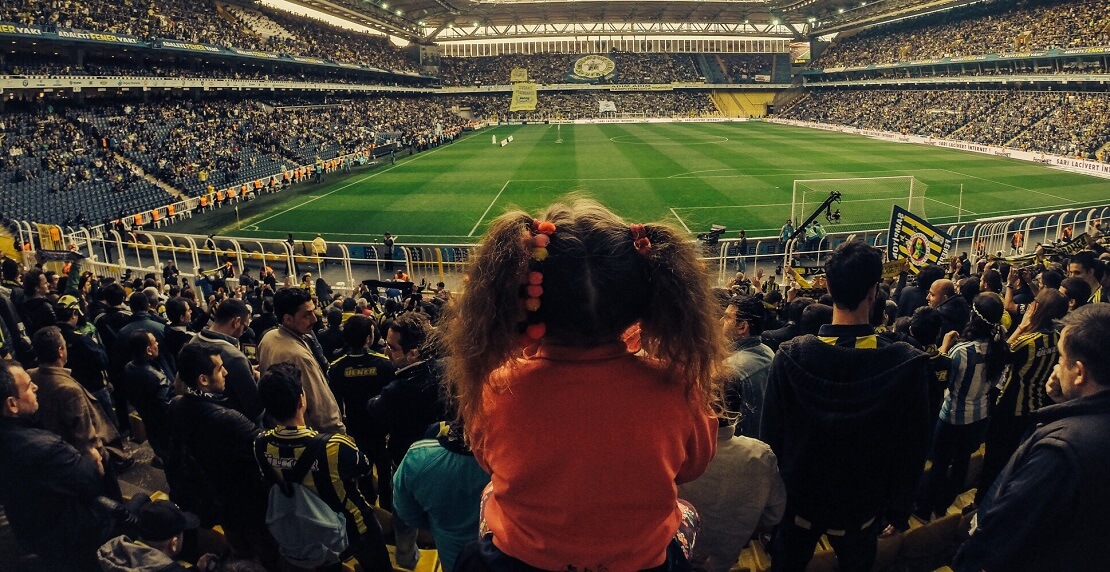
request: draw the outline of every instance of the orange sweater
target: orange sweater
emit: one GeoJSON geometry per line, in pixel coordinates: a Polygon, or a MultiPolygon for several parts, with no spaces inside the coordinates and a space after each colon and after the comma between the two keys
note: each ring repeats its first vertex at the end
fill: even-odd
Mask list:
{"type": "Polygon", "coordinates": [[[483,396],[489,420],[480,429],[485,441],[474,453],[480,464],[492,475],[492,492],[484,511],[496,546],[508,555],[545,570],[585,569],[627,572],[658,566],[664,561],[666,548],[678,528],[677,485],[700,477],[715,453],[718,421],[690,404],[680,383],[665,383],[669,370],[652,360],[630,354],[623,342],[587,349],[542,345],[520,361],[516,369],[505,367],[493,374],[490,385],[483,396]]]}

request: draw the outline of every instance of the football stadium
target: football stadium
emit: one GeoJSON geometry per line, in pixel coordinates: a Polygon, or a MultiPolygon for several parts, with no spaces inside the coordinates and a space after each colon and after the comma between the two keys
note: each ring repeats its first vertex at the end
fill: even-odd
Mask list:
{"type": "Polygon", "coordinates": [[[1087,0],[5,0],[0,18],[0,572],[211,570],[856,572],[1102,571],[1110,560],[1110,361],[1110,234],[1110,2],[1087,0]]]}

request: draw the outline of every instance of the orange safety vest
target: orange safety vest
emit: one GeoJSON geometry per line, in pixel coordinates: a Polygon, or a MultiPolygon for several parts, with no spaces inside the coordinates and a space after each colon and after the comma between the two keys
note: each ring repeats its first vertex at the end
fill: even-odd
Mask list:
{"type": "Polygon", "coordinates": [[[208,200],[209,200],[207,195],[203,196],[201,196],[199,200],[200,204],[200,206],[204,207],[208,205],[208,200]]]}
{"type": "Polygon", "coordinates": [[[221,202],[224,200],[225,196],[225,191],[221,190],[217,192],[217,201],[221,202]]]}
{"type": "Polygon", "coordinates": [[[262,183],[261,180],[255,180],[254,183],[254,189],[259,189],[262,187],[262,183]]]}
{"type": "Polygon", "coordinates": [[[60,230],[56,227],[51,227],[49,230],[49,236],[52,241],[57,242],[61,240],[61,235],[60,230]]]}
{"type": "Polygon", "coordinates": [[[152,210],[151,213],[151,219],[156,222],[160,220],[161,216],[158,211],[159,210],[152,210]]]}
{"type": "Polygon", "coordinates": [[[142,219],[142,213],[138,213],[134,215],[134,224],[140,226],[143,224],[142,219]]]}
{"type": "Polygon", "coordinates": [[[241,185],[240,190],[240,195],[244,195],[248,192],[249,188],[245,183],[241,185]]]}
{"type": "Polygon", "coordinates": [[[174,216],[175,214],[175,209],[174,205],[168,205],[167,208],[167,212],[169,216],[174,216]]]}
{"type": "Polygon", "coordinates": [[[236,192],[235,188],[232,187],[227,190],[227,194],[228,198],[232,198],[236,196],[236,192]]]}

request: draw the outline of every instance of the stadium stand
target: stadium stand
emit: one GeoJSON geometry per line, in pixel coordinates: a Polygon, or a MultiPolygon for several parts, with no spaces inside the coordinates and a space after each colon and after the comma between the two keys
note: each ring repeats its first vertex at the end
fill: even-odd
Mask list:
{"type": "Polygon", "coordinates": [[[783,117],[794,119],[997,145],[1006,145],[1020,149],[1104,161],[1110,159],[1102,149],[1110,140],[1110,94],[1105,93],[937,90],[908,90],[812,90],[781,113],[783,117]]]}
{"type": "MultiPolygon", "coordinates": [[[[529,80],[542,84],[567,83],[567,74],[572,71],[575,61],[581,58],[583,54],[538,54],[460,58],[446,57],[441,59],[440,71],[444,85],[455,86],[508,84],[510,72],[515,68],[527,69],[529,80]]],[[[703,76],[690,54],[643,54],[611,53],[606,55],[615,63],[616,79],[608,83],[650,83],[701,82],[703,76]]]]}
{"type": "Polygon", "coordinates": [[[258,101],[252,98],[215,98],[196,102],[171,98],[157,103],[114,101],[102,104],[53,108],[34,105],[11,105],[1,114],[0,165],[2,208],[9,217],[57,223],[80,216],[91,223],[168,204],[174,197],[134,171],[140,170],[188,196],[204,195],[210,186],[233,186],[277,175],[294,166],[332,159],[342,153],[392,141],[421,148],[454,138],[471,121],[450,112],[446,104],[409,97],[368,96],[341,100],[294,96],[289,98],[258,101]]]}
{"type": "Polygon", "coordinates": [[[817,68],[846,67],[943,57],[952,57],[982,54],[1105,45],[1110,39],[1110,6],[1101,0],[1024,0],[1015,3],[1000,0],[973,4],[969,7],[877,27],[834,42],[811,66],[817,68]]]}
{"type": "Polygon", "coordinates": [[[0,20],[36,26],[69,28],[125,34],[145,39],[168,38],[219,46],[293,54],[377,67],[385,69],[414,71],[414,65],[383,36],[373,36],[300,17],[289,16],[272,9],[261,8],[257,11],[230,10],[214,1],[159,0],[150,4],[135,2],[118,3],[107,0],[96,0],[77,2],[41,2],[19,0],[0,5],[0,20]]]}
{"type": "MultiPolygon", "coordinates": [[[[540,91],[536,111],[510,112],[508,93],[406,93],[357,95],[336,89],[334,93],[282,92],[269,88],[250,91],[134,93],[6,95],[0,102],[0,219],[4,224],[0,237],[8,232],[27,241],[22,252],[8,249],[21,260],[4,258],[0,303],[0,358],[10,353],[30,368],[37,359],[19,344],[37,332],[20,333],[44,305],[89,346],[118,362],[123,342],[98,333],[117,314],[107,301],[116,291],[111,282],[124,286],[128,294],[151,291],[154,303],[147,314],[148,297],[129,298],[136,315],[127,314],[123,320],[153,324],[183,317],[175,308],[189,308],[194,322],[165,326],[166,340],[155,336],[154,343],[164,349],[174,327],[181,335],[212,334],[222,309],[237,307],[226,300],[243,300],[250,315],[236,335],[216,331],[228,347],[252,346],[282,318],[273,314],[275,292],[282,293],[270,262],[283,262],[291,285],[304,269],[327,268],[328,257],[347,264],[334,264],[329,279],[344,271],[349,277],[365,272],[374,288],[335,283],[335,298],[321,271],[318,282],[306,276],[307,296],[315,305],[313,332],[301,332],[305,339],[326,338],[322,316],[329,311],[343,322],[356,315],[367,315],[377,329],[368,348],[377,360],[391,361],[377,352],[394,354],[384,335],[392,321],[409,313],[423,314],[434,328],[451,293],[443,289],[419,291],[402,305],[400,291],[411,291],[416,285],[380,282],[383,260],[388,272],[419,259],[429,268],[436,264],[442,276],[445,252],[451,250],[453,263],[470,257],[468,247],[430,247],[427,251],[396,246],[390,238],[384,259],[378,259],[380,246],[361,245],[367,260],[356,261],[344,245],[342,258],[334,256],[340,244],[318,246],[301,238],[300,252],[291,233],[287,242],[257,240],[259,251],[241,249],[240,245],[203,236],[187,238],[191,245],[159,233],[157,239],[121,232],[113,240],[89,228],[103,221],[121,230],[133,229],[128,219],[187,197],[207,196],[214,187],[233,187],[279,176],[298,166],[328,164],[332,170],[344,154],[387,149],[422,151],[449,142],[477,121],[496,120],[508,122],[647,117],[710,117],[721,114],[706,89],[657,91],[540,91]],[[41,281],[32,268],[35,250],[62,250],[71,247],[85,255],[94,254],[97,239],[104,258],[44,263],[52,272],[41,281]],[[205,273],[199,268],[182,269],[189,275],[167,274],[166,259],[189,259],[227,261],[222,270],[205,273]],[[16,226],[11,219],[57,224],[63,227],[86,227],[77,234],[63,235],[63,228],[16,226]],[[112,240],[132,241],[119,246],[118,261],[108,252],[118,244],[112,240]],[[127,263],[123,249],[133,249],[134,264],[127,263]],[[603,102],[612,102],[614,111],[601,111],[603,102]],[[247,322],[258,325],[258,331],[245,327],[247,322]],[[66,322],[64,316],[74,317],[75,326],[66,322]]],[[[978,65],[958,65],[941,69],[923,67],[869,71],[851,78],[900,79],[959,76],[990,76],[994,82],[985,89],[943,89],[934,84],[917,87],[886,85],[881,88],[819,86],[819,82],[839,81],[849,77],[841,72],[807,76],[807,89],[778,113],[784,118],[961,141],[1110,162],[1110,95],[1101,84],[1050,86],[1037,84],[1016,89],[1004,86],[1014,74],[1036,74],[1049,77],[1081,73],[1107,73],[1108,60],[1104,55],[1092,57],[1034,59],[978,65]]],[[[415,61],[386,38],[355,32],[258,5],[245,6],[207,0],[52,0],[48,1],[10,0],[0,5],[0,21],[59,28],[107,31],[148,39],[166,38],[345,62],[404,72],[418,72],[415,61]]],[[[817,69],[889,63],[918,59],[1058,48],[1110,45],[1110,4],[1103,0],[987,0],[948,12],[885,25],[837,40],[811,67],[817,69]]],[[[1085,209],[1087,242],[1071,241],[1071,226],[1064,237],[1065,214],[1043,214],[988,224],[1001,227],[1000,237],[1019,229],[1030,233],[1035,221],[1044,238],[1036,255],[1006,259],[978,248],[965,267],[957,263],[935,273],[963,284],[986,284],[992,271],[1009,285],[1005,293],[1007,320],[989,324],[1017,337],[1028,324],[1023,314],[1034,312],[1033,295],[1040,305],[1040,292],[1056,294],[1049,281],[1068,274],[1087,283],[1093,303],[1108,301],[1110,247],[1090,209],[1085,209]],[[1051,225],[1061,233],[1055,243],[1048,238],[1051,225]]],[[[21,47],[0,57],[0,73],[13,76],[136,76],[380,84],[404,82],[402,78],[371,72],[299,66],[288,62],[265,67],[194,56],[113,58],[109,53],[92,51],[81,58],[60,58],[46,50],[21,47]]],[[[953,554],[966,539],[972,513],[978,508],[971,501],[985,459],[982,447],[971,456],[972,468],[955,502],[937,514],[895,522],[891,515],[867,513],[847,532],[868,536],[890,525],[879,540],[875,570],[930,570],[954,563],[953,554]]],[[[788,72],[779,65],[787,54],[637,54],[612,52],[606,55],[616,61],[616,83],[670,84],[683,82],[745,84],[765,81],[764,74],[778,81],[788,72]]],[[[543,84],[563,83],[579,54],[540,54],[466,58],[442,58],[439,70],[443,85],[460,87],[508,84],[512,68],[527,68],[530,79],[543,84]]],[[[850,335],[824,337],[866,354],[869,342],[880,348],[899,340],[936,355],[936,340],[913,340],[913,324],[904,332],[893,321],[873,313],[869,319],[882,322],[875,333],[862,321],[850,335]]],[[[1085,548],[1054,553],[1036,544],[1049,541],[1063,519],[1055,519],[1054,526],[1042,526],[1032,534],[1034,549],[1046,559],[1068,559],[1066,569],[1095,570],[1106,564],[1104,538],[1087,539],[1080,530],[1072,530],[1069,541],[1087,541],[1085,548]],[[1097,562],[1087,567],[1070,564],[1098,556],[1097,562]]],[[[762,322],[769,327],[788,325],[787,304],[774,304],[772,300],[791,300],[796,292],[785,296],[760,278],[762,268],[754,281],[744,280],[744,294],[759,293],[746,306],[753,314],[728,316],[739,330],[741,322],[762,322]]],[[[101,460],[110,469],[103,482],[114,480],[116,471],[133,471],[125,478],[136,480],[135,471],[145,474],[139,488],[153,485],[167,491],[177,500],[190,498],[165,475],[175,469],[163,459],[152,461],[149,446],[143,445],[144,457],[131,470],[133,459],[116,457],[101,460]]],[[[23,554],[31,548],[19,543],[27,538],[7,539],[12,528],[28,526],[29,519],[0,514],[0,550],[29,571],[51,559],[76,553],[68,547],[81,539],[60,537],[55,553],[23,554]]],[[[616,244],[635,244],[617,249],[630,258],[660,256],[670,235],[655,225],[634,225],[628,229],[621,223],[616,244]]],[[[36,490],[36,469],[4,459],[3,500],[14,505],[13,497],[36,490]]],[[[760,531],[736,561],[721,569],[769,570],[769,552],[777,551],[769,536],[760,531]]],[[[820,537],[809,570],[836,570],[837,533],[820,537]]],[[[906,272],[884,280],[877,291],[895,303],[911,299],[911,275],[906,272]]],[[[1031,395],[1044,389],[1057,346],[1049,344],[1034,352],[1049,367],[1031,368],[1045,375],[1022,380],[1031,395]]],[[[984,504],[988,524],[1037,528],[1036,513],[1019,519],[984,504]]],[[[210,526],[221,524],[223,514],[204,525],[202,547],[218,537],[218,550],[227,551],[235,535],[210,526]]],[[[149,430],[158,430],[133,413],[134,426],[124,448],[133,456],[149,430]]],[[[111,379],[125,415],[128,407],[124,379],[114,364],[100,375],[100,381],[111,379]]],[[[917,0],[889,0],[851,10],[856,17],[921,2],[917,0]]],[[[394,532],[386,498],[378,498],[374,511],[390,538],[400,539],[401,527],[394,532]]],[[[383,490],[370,474],[369,464],[362,462],[359,486],[372,504],[375,490],[383,490]]],[[[433,550],[417,551],[417,571],[441,569],[438,554],[433,550]]],[[[853,470],[851,462],[801,476],[819,483],[834,472],[843,477],[853,470]]],[[[982,234],[969,223],[958,238],[962,247],[981,244],[982,234]]],[[[528,260],[527,252],[518,267],[530,269],[526,279],[558,266],[539,266],[543,259],[528,260]]],[[[443,347],[419,347],[420,359],[434,364],[443,358],[443,347]]],[[[530,239],[546,257],[544,233],[536,220],[530,239]]],[[[928,303],[922,291],[918,303],[907,302],[911,313],[934,302],[931,289],[928,303]]],[[[814,525],[798,514],[789,514],[789,523],[808,530],[814,525]]],[[[798,498],[798,471],[791,461],[793,502],[798,498]]],[[[715,264],[690,265],[684,279],[709,268],[715,264]]],[[[3,418],[1,443],[8,443],[12,425],[3,418]]],[[[0,363],[7,377],[0,390],[13,391],[7,363],[0,363]]],[[[632,286],[612,289],[622,297],[640,287],[634,280],[632,286]]],[[[981,551],[993,557],[1013,546],[990,547],[981,551]]],[[[1011,569],[993,562],[967,569],[1011,569]]],[[[71,465],[95,465],[75,454],[69,460],[71,465]]],[[[343,6],[360,8],[361,0],[334,0],[343,6]]],[[[1076,529],[1086,526],[1097,516],[1089,513],[1087,519],[1076,519],[1076,529]]],[[[247,450],[227,454],[231,462],[241,462],[247,450]]],[[[790,372],[775,375],[775,384],[788,383],[790,372]]],[[[452,421],[446,406],[437,413],[444,422],[452,421]]],[[[1073,498],[1054,505],[1072,507],[1082,504],[1073,498]]],[[[1105,536],[1104,527],[1094,526],[1089,536],[1105,536]]],[[[717,290],[722,300],[741,291],[717,290]]],[[[478,499],[464,499],[468,510],[476,509],[478,499]]],[[[427,276],[412,276],[435,282],[434,270],[426,270],[427,276]]],[[[431,545],[425,533],[418,542],[423,548],[431,545]]],[[[740,347],[725,347],[720,339],[720,355],[740,347]]],[[[1022,350],[1009,347],[1008,362],[1022,350]]],[[[1047,395],[1037,395],[1043,406],[1051,406],[1047,395]]],[[[306,362],[325,370],[326,359],[317,364],[310,358],[306,362]]],[[[196,397],[207,399],[219,396],[198,391],[196,397]]],[[[1051,492],[1060,496],[1073,488],[1062,487],[1051,492]]],[[[913,489],[914,480],[906,478],[902,488],[913,489]]],[[[1066,215],[1078,226],[1078,211],[1066,215]]],[[[355,563],[350,559],[341,566],[354,571],[355,563]]],[[[5,401],[22,400],[18,395],[3,395],[5,401]]],[[[1058,336],[1057,330],[1047,327],[1045,335],[1058,336]]],[[[785,459],[781,442],[774,453],[785,459]]],[[[1106,337],[1104,314],[1099,335],[1106,337]]],[[[1058,471],[1052,478],[1064,479],[1070,476],[1058,471]]],[[[57,490],[42,496],[44,505],[57,490]]],[[[509,241],[518,248],[519,238],[514,235],[509,241]]],[[[240,418],[254,428],[255,419],[240,418]]],[[[752,264],[760,257],[757,243],[752,264]]],[[[1101,432],[1101,451],[1108,443],[1101,432]]],[[[432,388],[443,381],[431,378],[432,388]]],[[[1022,194],[1012,191],[1017,204],[1022,194]]],[[[403,270],[398,280],[409,281],[403,270]]],[[[400,550],[390,547],[395,560],[400,550]]],[[[815,455],[825,452],[820,448],[808,453],[815,455]]],[[[392,365],[386,380],[393,380],[392,365]]],[[[347,404],[348,427],[352,415],[347,404]]],[[[56,527],[63,536],[69,529],[56,527]]],[[[448,427],[440,425],[441,438],[448,427]]],[[[199,553],[188,556],[194,563],[199,553]]],[[[965,324],[952,324],[959,331],[965,324]]],[[[354,351],[361,358],[370,354],[354,351]]],[[[194,473],[189,478],[206,479],[194,473]]],[[[851,496],[839,500],[849,504],[851,496]]],[[[1105,404],[1099,415],[1106,416],[1105,404]]],[[[517,279],[506,282],[515,287],[517,279]]],[[[90,505],[88,511],[102,510],[90,505]]]]}
{"type": "Polygon", "coordinates": [[[90,133],[84,133],[63,117],[47,109],[14,111],[0,115],[0,209],[7,217],[58,222],[80,218],[90,221],[99,221],[118,212],[136,212],[160,206],[172,200],[172,196],[134,172],[133,167],[114,152],[103,139],[90,133]]]}

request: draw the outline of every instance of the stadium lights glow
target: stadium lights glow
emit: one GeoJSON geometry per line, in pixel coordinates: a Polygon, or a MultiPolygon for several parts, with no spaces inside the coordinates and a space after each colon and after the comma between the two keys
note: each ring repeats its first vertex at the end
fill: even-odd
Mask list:
{"type": "Polygon", "coordinates": [[[772,20],[772,24],[777,26],[778,24],[779,26],[780,22],[777,18],[772,20]]]}
{"type": "Polygon", "coordinates": [[[838,9],[838,13],[841,14],[843,14],[845,11],[846,10],[842,7],[838,9]]]}
{"type": "Polygon", "coordinates": [[[400,16],[403,15],[403,11],[400,9],[398,9],[395,11],[396,15],[400,16]]]}

